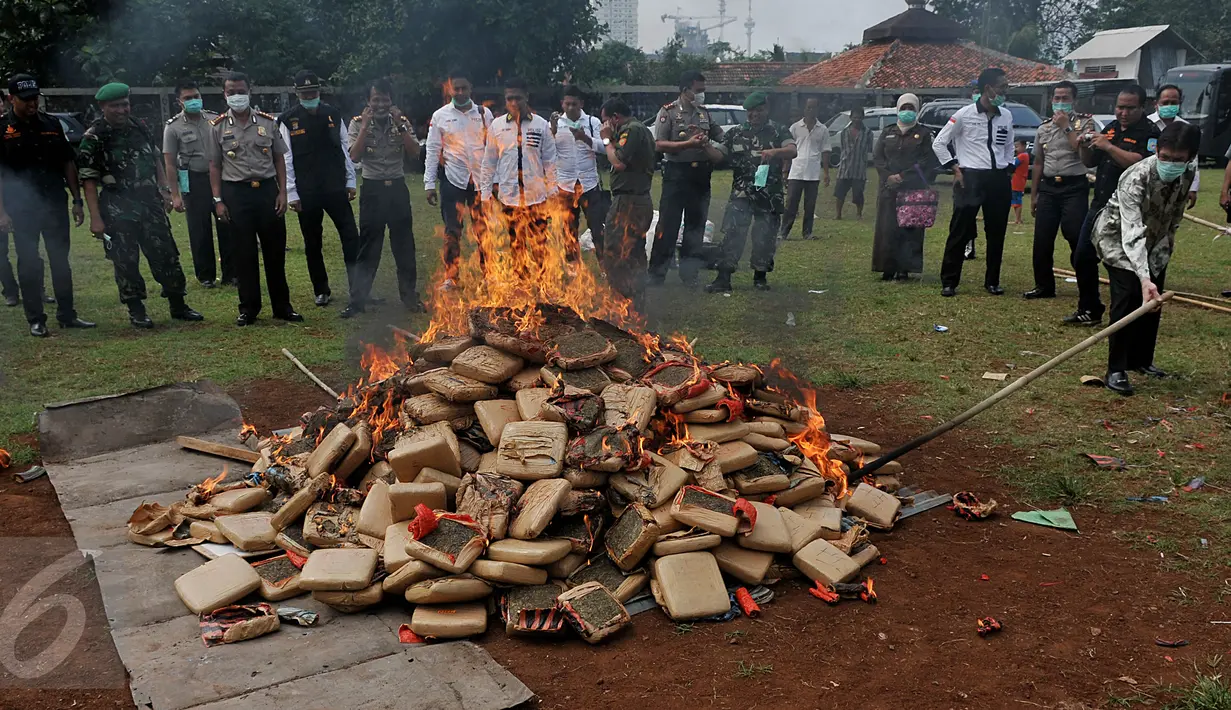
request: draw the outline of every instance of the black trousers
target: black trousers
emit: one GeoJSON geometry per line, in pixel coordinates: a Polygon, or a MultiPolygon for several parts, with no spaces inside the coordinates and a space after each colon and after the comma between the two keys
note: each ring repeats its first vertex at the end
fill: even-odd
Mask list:
{"type": "Polygon", "coordinates": [[[613,194],[610,208],[606,214],[603,247],[596,247],[600,263],[612,287],[631,300],[639,310],[644,306],[643,302],[646,271],[645,239],[653,218],[653,202],[650,194],[617,194],[613,194]]]}
{"type": "Polygon", "coordinates": [[[445,229],[443,255],[446,271],[452,277],[456,272],[461,252],[460,246],[465,216],[472,213],[478,204],[478,192],[472,183],[465,190],[455,186],[442,176],[438,182],[440,207],[445,229]]]}
{"type": "Polygon", "coordinates": [[[683,242],[679,248],[679,272],[681,281],[687,284],[695,284],[703,262],[701,255],[705,225],[710,203],[712,164],[708,162],[694,163],[667,162],[664,168],[659,215],[649,266],[649,274],[656,279],[665,278],[676,245],[681,223],[684,227],[683,242]]]}
{"type": "Polygon", "coordinates": [[[1010,173],[1004,170],[963,170],[964,186],[954,185],[954,206],[941,269],[942,286],[957,287],[961,280],[966,243],[974,241],[977,234],[977,215],[982,208],[987,244],[985,286],[999,286],[1002,255],[1012,196],[1010,173]]]}
{"type": "Polygon", "coordinates": [[[216,281],[216,259],[221,259],[221,281],[228,282],[235,278],[232,256],[232,245],[229,225],[216,218],[208,172],[188,172],[189,192],[183,195],[185,214],[195,277],[199,282],[216,281]],[[218,248],[216,257],[213,234],[216,228],[218,248]]]}
{"type": "Polygon", "coordinates": [[[358,259],[360,239],[347,191],[345,189],[316,193],[312,192],[300,193],[300,208],[298,219],[304,240],[306,259],[315,295],[331,295],[328,273],[323,256],[323,220],[327,213],[338,232],[342,246],[344,262],[348,268],[358,259]]]}
{"type": "Polygon", "coordinates": [[[286,226],[284,217],[277,215],[275,208],[278,192],[276,180],[272,178],[256,182],[223,182],[222,197],[230,215],[234,252],[234,264],[239,285],[238,289],[240,313],[255,317],[262,309],[260,274],[261,258],[264,263],[265,278],[272,310],[275,315],[285,315],[293,311],[285,271],[286,226]]]}
{"type": "Polygon", "coordinates": [[[816,206],[819,191],[820,181],[800,180],[788,180],[787,200],[780,233],[783,238],[788,237],[794,225],[800,205],[801,195],[803,199],[804,214],[802,226],[802,233],[804,238],[810,238],[814,236],[813,232],[816,206]]]}
{"type": "Polygon", "coordinates": [[[383,181],[365,179],[359,197],[359,251],[351,281],[352,304],[363,305],[370,297],[372,284],[379,267],[382,256],[386,228],[388,228],[390,245],[396,266],[399,296],[406,306],[418,304],[416,254],[411,203],[405,179],[383,181]]]}
{"type": "Polygon", "coordinates": [[[17,276],[24,312],[29,323],[46,323],[46,317],[42,298],[44,293],[44,264],[39,252],[39,238],[42,237],[50,267],[53,289],[57,302],[57,319],[63,323],[77,318],[74,303],[72,272],[69,259],[70,241],[67,195],[61,193],[48,195],[30,195],[20,201],[9,198],[8,208],[13,224],[13,237],[17,260],[17,276]]]}
{"type": "Polygon", "coordinates": [[[11,263],[9,259],[9,244],[11,232],[5,231],[0,233],[0,293],[4,298],[17,297],[20,293],[19,286],[11,263]]]}
{"type": "MultiPolygon", "coordinates": [[[[604,227],[610,204],[610,195],[599,185],[577,197],[573,194],[561,192],[561,197],[569,202],[570,216],[567,227],[569,235],[576,241],[580,234],[580,219],[583,212],[591,232],[596,254],[600,255],[604,253],[604,227]]],[[[570,243],[570,261],[576,261],[580,256],[580,245],[578,240],[575,246],[570,243]]]]}
{"type": "Polygon", "coordinates": [[[1099,269],[1099,260],[1092,239],[1092,233],[1098,214],[1105,205],[1091,205],[1083,224],[1073,255],[1073,269],[1076,274],[1079,292],[1078,311],[1089,312],[1100,319],[1105,310],[1100,294],[1099,269]]]}
{"type": "MultiPolygon", "coordinates": [[[[1154,311],[1143,316],[1122,330],[1110,336],[1109,341],[1108,372],[1125,372],[1152,365],[1162,311],[1154,311]]],[[[1110,323],[1115,323],[1143,305],[1141,282],[1137,274],[1131,271],[1106,265],[1110,283],[1111,300],[1110,311],[1110,323]]],[[[1160,292],[1165,288],[1166,269],[1151,277],[1160,292]]]]}
{"type": "Polygon", "coordinates": [[[1033,247],[1033,268],[1035,288],[1041,292],[1055,293],[1055,277],[1053,272],[1055,240],[1058,231],[1063,233],[1064,238],[1070,245],[1070,264],[1075,261],[1076,248],[1089,207],[1089,183],[1084,175],[1064,178],[1057,182],[1055,178],[1043,178],[1034,199],[1037,207],[1035,220],[1033,247]]]}

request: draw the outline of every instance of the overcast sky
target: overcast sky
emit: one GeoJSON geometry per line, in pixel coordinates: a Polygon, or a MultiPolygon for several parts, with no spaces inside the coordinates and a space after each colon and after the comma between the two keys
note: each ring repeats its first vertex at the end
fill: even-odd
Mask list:
{"type": "MultiPolygon", "coordinates": [[[[771,48],[774,41],[782,44],[787,50],[838,51],[847,43],[862,41],[862,30],[907,9],[904,0],[861,0],[854,2],[839,0],[753,0],[753,18],[756,24],[753,34],[753,51],[771,48]]],[[[660,18],[664,13],[688,16],[718,15],[718,0],[639,0],[639,32],[642,48],[648,52],[662,47],[674,33],[674,23],[670,20],[663,22],[660,18]]],[[[743,25],[748,15],[748,0],[728,0],[728,13],[736,15],[738,20],[725,28],[725,39],[740,50],[745,49],[746,31],[743,25]]],[[[719,39],[717,30],[710,32],[711,42],[719,39]]],[[[715,20],[704,20],[709,25],[715,20]]]]}

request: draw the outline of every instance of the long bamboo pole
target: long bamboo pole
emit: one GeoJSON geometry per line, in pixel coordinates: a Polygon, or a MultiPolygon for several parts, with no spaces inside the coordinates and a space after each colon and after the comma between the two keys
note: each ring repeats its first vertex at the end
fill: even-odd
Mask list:
{"type": "Polygon", "coordinates": [[[886,464],[948,432],[987,410],[1011,396],[1054,368],[1126,327],[1141,317],[1159,307],[1164,302],[1173,298],[1173,292],[1164,292],[1160,298],[1146,303],[1128,315],[1053,358],[951,420],[927,433],[904,444],[851,472],[847,479],[856,480],[877,470],[886,464]]]}
{"type": "MultiPolygon", "coordinates": [[[[1228,313],[1231,313],[1231,308],[1200,300],[1189,297],[1190,296],[1197,296],[1201,298],[1216,298],[1197,294],[1189,294],[1184,292],[1172,291],[1174,301],[1205,308],[1211,310],[1228,313]]],[[[1053,268],[1054,273],[1067,277],[1076,277],[1075,272],[1070,271],[1058,268],[1053,268]]],[[[1099,280],[1101,284],[1110,284],[1110,281],[1104,277],[1100,277],[1099,280]]]]}
{"type": "Polygon", "coordinates": [[[1183,217],[1195,223],[1218,231],[1220,234],[1214,238],[1215,240],[1224,235],[1231,234],[1231,227],[1217,224],[1184,212],[1183,217]]]}
{"type": "Polygon", "coordinates": [[[335,399],[339,399],[339,394],[322,381],[295,356],[287,349],[283,348],[281,352],[317,385],[328,394],[335,399]]]}

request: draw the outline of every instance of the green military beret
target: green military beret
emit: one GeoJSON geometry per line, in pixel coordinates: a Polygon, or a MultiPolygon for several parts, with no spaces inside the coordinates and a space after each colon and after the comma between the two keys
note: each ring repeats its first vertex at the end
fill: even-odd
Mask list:
{"type": "Polygon", "coordinates": [[[746,110],[751,110],[767,103],[768,101],[768,93],[758,91],[747,96],[743,103],[743,108],[746,110]]]}
{"type": "Polygon", "coordinates": [[[96,93],[94,98],[100,102],[107,102],[127,98],[130,92],[130,88],[127,84],[116,82],[112,82],[101,87],[96,93]]]}

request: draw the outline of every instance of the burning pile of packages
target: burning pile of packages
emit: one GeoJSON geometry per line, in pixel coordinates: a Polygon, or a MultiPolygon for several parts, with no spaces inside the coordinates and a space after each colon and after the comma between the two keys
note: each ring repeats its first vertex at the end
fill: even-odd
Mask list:
{"type": "Polygon", "coordinates": [[[180,578],[175,585],[184,602],[218,638],[237,640],[275,629],[278,616],[269,604],[304,594],[346,613],[389,602],[411,605],[406,638],[454,638],[482,634],[496,616],[509,634],[553,634],[570,628],[593,643],[631,623],[627,603],[658,604],[673,621],[720,619],[755,611],[759,586],[802,576],[820,599],[875,598],[871,580],[860,579],[862,566],[879,558],[868,531],[891,527],[900,507],[896,463],[848,491],[848,467],[880,449],[867,441],[827,434],[813,394],[780,369],[733,363],[705,364],[679,337],[668,342],[559,307],[541,306],[519,312],[497,307],[470,308],[468,337],[441,337],[392,356],[370,348],[364,363],[370,375],[329,407],[303,414],[301,431],[260,441],[260,459],[240,481],[206,480],[171,508],[145,503],[129,521],[130,540],[153,545],[230,544],[244,554],[222,554],[180,578]]]}

